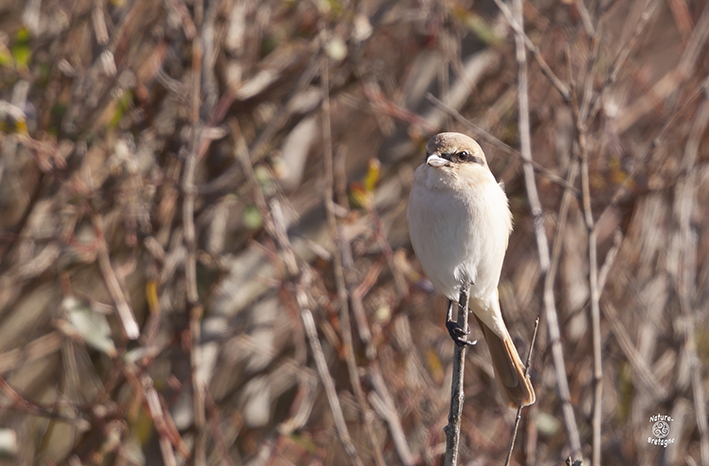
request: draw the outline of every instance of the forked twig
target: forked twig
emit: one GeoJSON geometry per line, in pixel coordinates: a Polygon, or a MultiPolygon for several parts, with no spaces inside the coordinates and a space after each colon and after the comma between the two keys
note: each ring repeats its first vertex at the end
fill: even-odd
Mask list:
{"type": "Polygon", "coordinates": [[[588,237],[589,283],[591,304],[590,309],[592,328],[593,359],[594,363],[593,376],[592,461],[593,466],[600,466],[601,450],[601,435],[602,413],[601,405],[602,393],[602,363],[600,317],[600,291],[598,283],[597,234],[591,206],[591,199],[589,175],[588,150],[586,143],[585,122],[581,121],[575,96],[574,95],[572,108],[577,130],[577,142],[579,146],[581,166],[582,203],[585,224],[588,237]]]}
{"type": "MultiPolygon", "coordinates": [[[[521,401],[518,407],[511,440],[507,455],[505,462],[505,466],[509,466],[519,426],[521,419],[521,412],[523,408],[521,401]]],[[[540,321],[540,315],[535,320],[533,334],[526,362],[525,379],[529,375],[531,360],[540,321]]]]}
{"type": "Polygon", "coordinates": [[[503,15],[510,26],[515,32],[515,36],[521,40],[524,46],[530,50],[534,56],[542,72],[557,90],[565,101],[570,101],[571,95],[568,86],[562,82],[558,76],[553,72],[542,56],[539,49],[525,33],[522,25],[523,21],[519,18],[514,18],[512,13],[507,5],[501,0],[494,0],[503,15]]]}

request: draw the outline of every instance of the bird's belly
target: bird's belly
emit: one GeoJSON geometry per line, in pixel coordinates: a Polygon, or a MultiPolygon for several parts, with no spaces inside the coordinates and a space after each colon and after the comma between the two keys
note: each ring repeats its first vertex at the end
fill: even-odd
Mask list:
{"type": "Polygon", "coordinates": [[[438,291],[450,299],[457,300],[462,282],[477,283],[478,267],[483,253],[479,239],[481,235],[479,217],[464,200],[448,193],[419,187],[412,192],[409,209],[410,234],[413,247],[425,273],[438,291]]]}

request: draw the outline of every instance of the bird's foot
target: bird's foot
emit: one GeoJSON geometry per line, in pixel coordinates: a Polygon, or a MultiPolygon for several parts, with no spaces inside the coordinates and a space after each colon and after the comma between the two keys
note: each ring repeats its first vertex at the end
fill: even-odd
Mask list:
{"type": "Polygon", "coordinates": [[[472,346],[476,344],[478,340],[470,341],[466,340],[466,336],[470,334],[470,330],[465,330],[455,321],[451,320],[446,322],[446,327],[449,333],[455,344],[459,346],[463,346],[467,345],[472,346]]]}

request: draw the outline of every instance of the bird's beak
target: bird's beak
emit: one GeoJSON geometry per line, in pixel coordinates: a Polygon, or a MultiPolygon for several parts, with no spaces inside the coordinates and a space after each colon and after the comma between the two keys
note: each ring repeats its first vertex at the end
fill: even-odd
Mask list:
{"type": "Polygon", "coordinates": [[[441,157],[436,153],[434,153],[427,158],[426,162],[428,165],[436,168],[441,167],[446,165],[450,162],[449,161],[441,157]]]}

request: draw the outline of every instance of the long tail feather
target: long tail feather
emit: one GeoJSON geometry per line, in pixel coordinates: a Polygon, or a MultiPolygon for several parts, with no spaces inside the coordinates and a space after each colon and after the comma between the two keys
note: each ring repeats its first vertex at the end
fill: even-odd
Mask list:
{"type": "Polygon", "coordinates": [[[504,339],[499,336],[476,316],[476,317],[485,337],[490,353],[497,380],[504,394],[510,403],[514,404],[515,407],[521,402],[524,407],[533,404],[536,398],[533,387],[529,378],[525,376],[525,367],[508,333],[504,339]]]}

